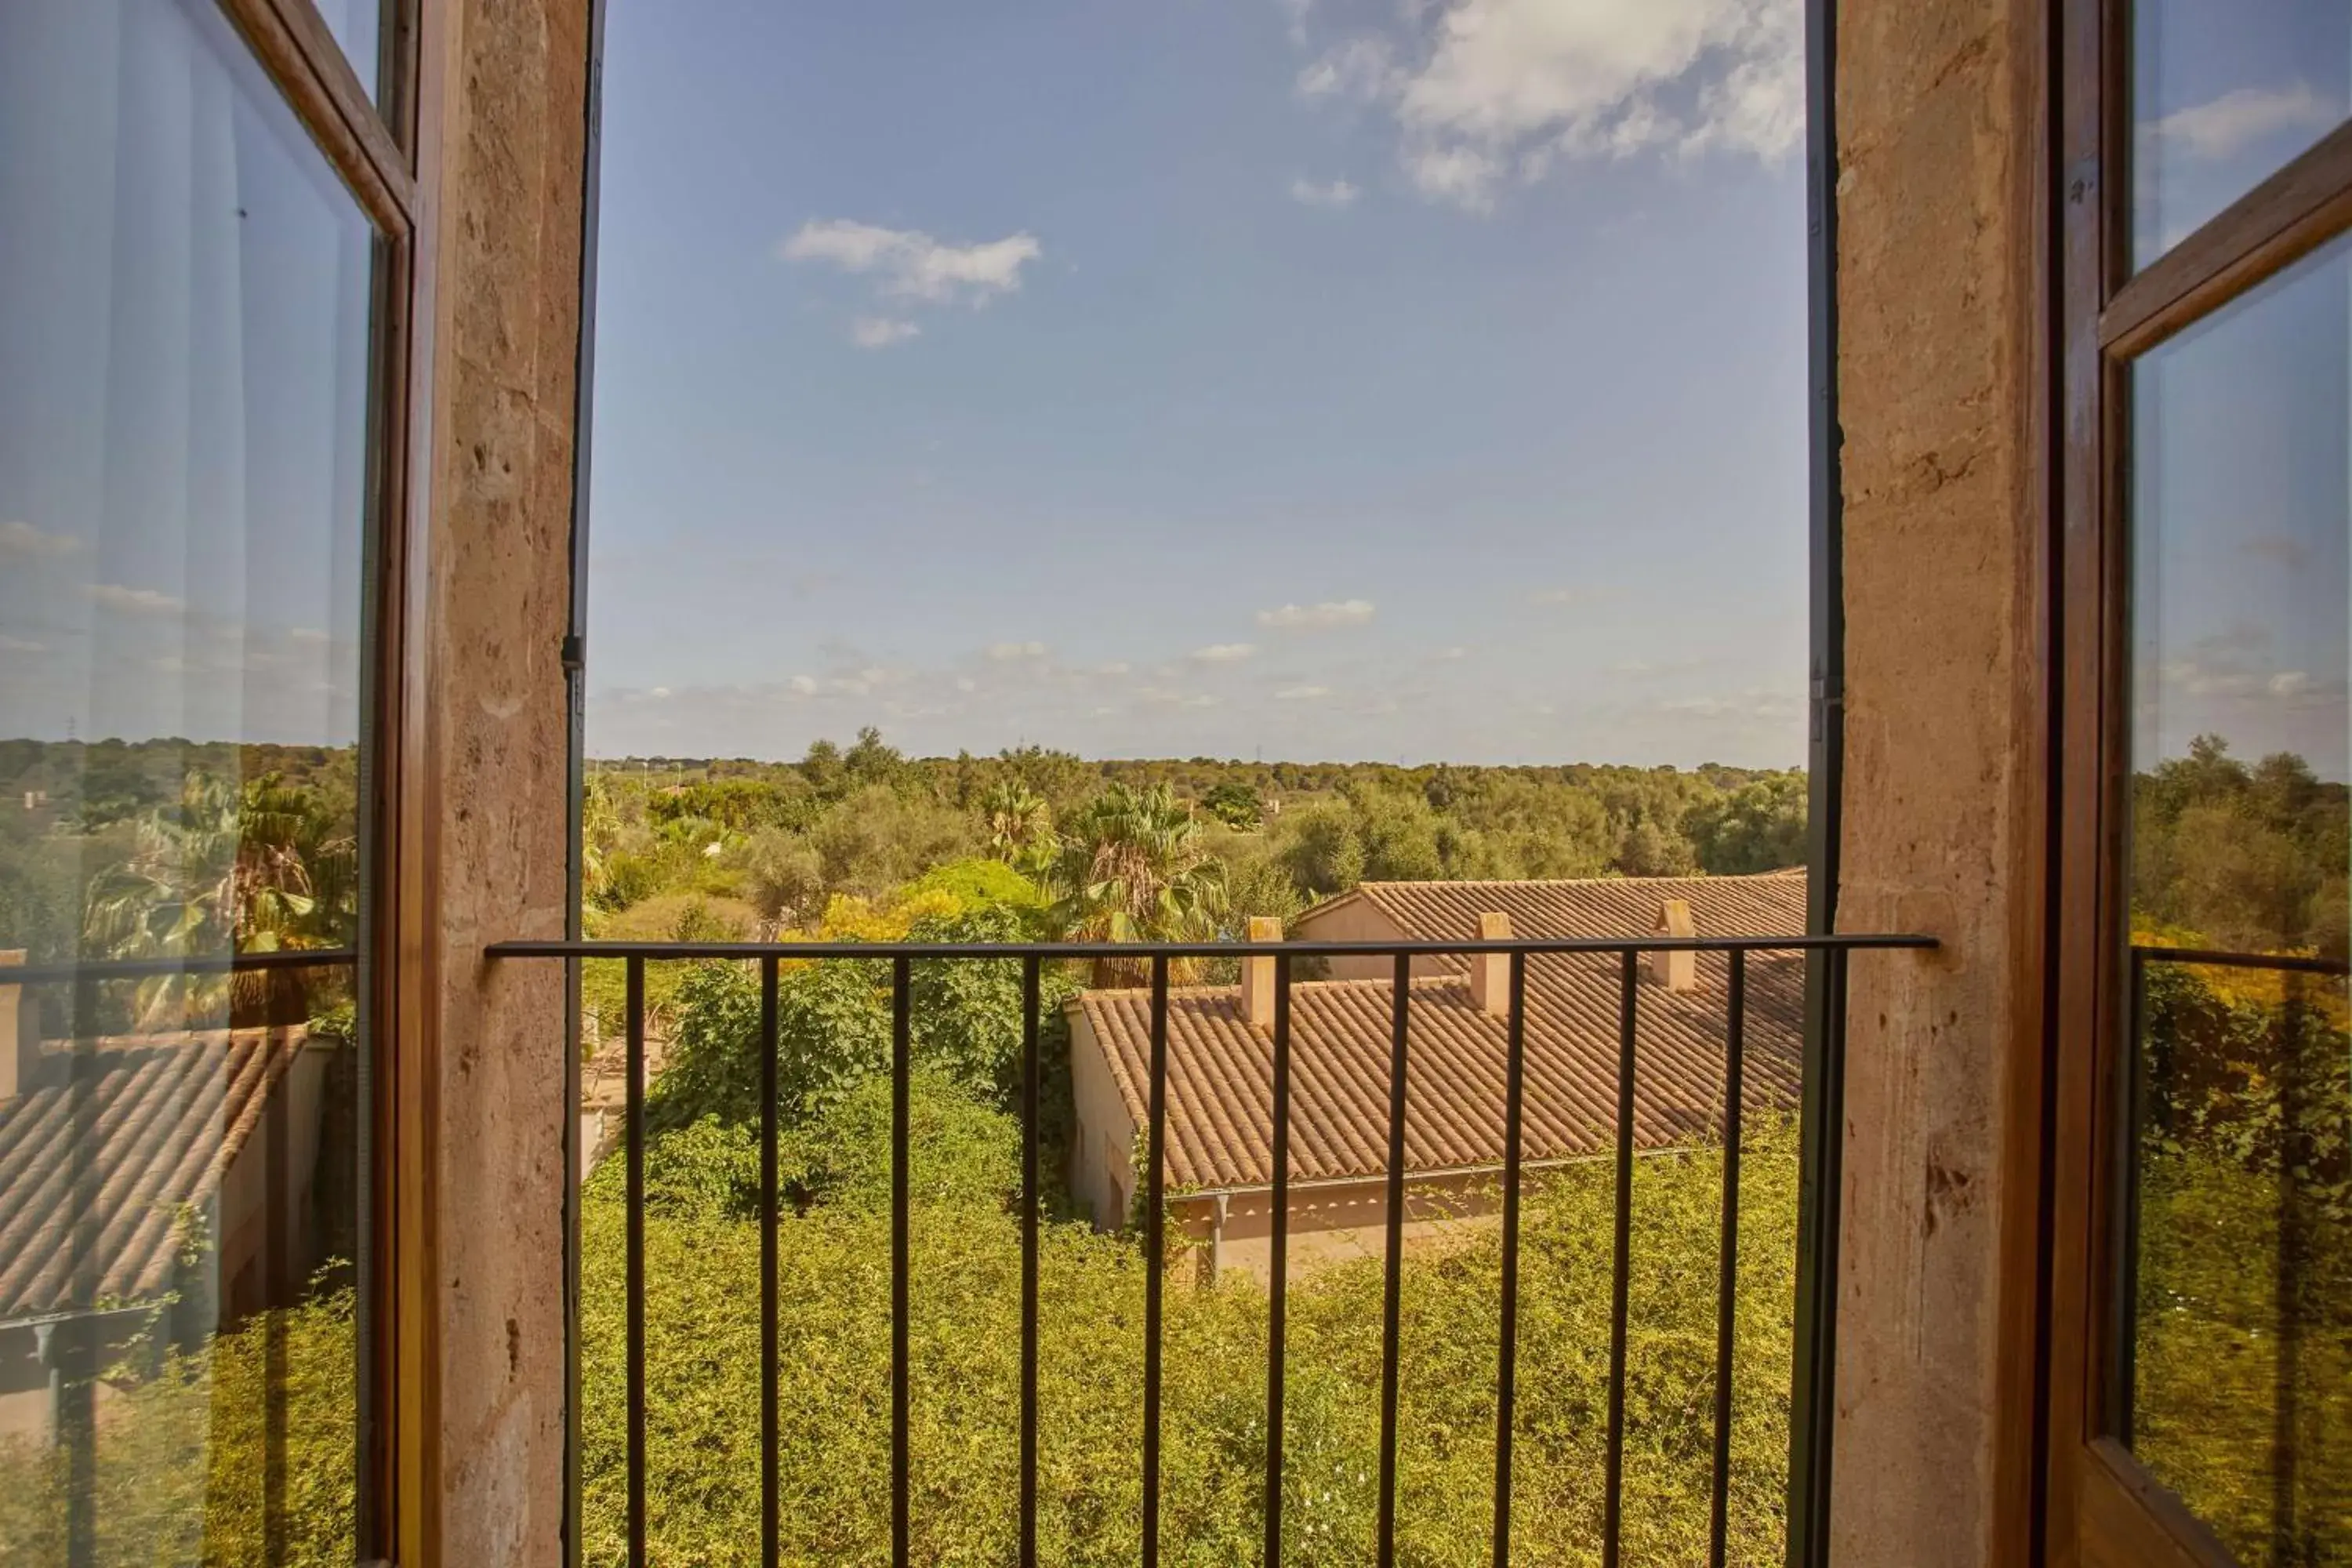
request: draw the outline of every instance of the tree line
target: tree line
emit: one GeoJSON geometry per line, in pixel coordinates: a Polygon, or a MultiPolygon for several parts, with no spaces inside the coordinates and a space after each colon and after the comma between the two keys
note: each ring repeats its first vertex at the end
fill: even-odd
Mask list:
{"type": "Polygon", "coordinates": [[[1232,935],[1252,915],[1288,916],[1367,879],[1499,879],[1726,874],[1801,865],[1806,850],[1806,784],[1801,772],[1608,766],[1511,767],[1266,763],[1209,759],[1094,762],[1034,746],[986,757],[908,758],[869,727],[846,747],[820,740],[798,763],[623,758],[593,765],[583,808],[584,868],[591,921],[610,934],[655,937],[691,897],[713,901],[730,923],[773,931],[810,927],[835,898],[877,899],[946,863],[992,858],[1055,893],[1069,934],[1108,937],[1232,935]]]}

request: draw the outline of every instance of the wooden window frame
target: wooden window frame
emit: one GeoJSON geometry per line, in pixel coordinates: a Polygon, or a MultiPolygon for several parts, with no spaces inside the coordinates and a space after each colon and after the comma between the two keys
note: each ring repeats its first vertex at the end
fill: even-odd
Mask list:
{"type": "Polygon", "coordinates": [[[371,1036],[362,1243],[367,1264],[358,1326],[358,1562],[427,1561],[434,1422],[430,1301],[425,1288],[430,1191],[423,1140],[431,1068],[420,1025],[426,1013],[417,969],[421,910],[428,907],[427,819],[403,781],[414,776],[423,676],[422,566],[427,532],[425,426],[433,277],[430,212],[424,193],[438,153],[428,135],[420,149],[421,106],[440,89],[429,41],[441,34],[444,0],[382,0],[377,97],[373,99],[312,0],[214,0],[369,222],[378,247],[372,300],[367,574],[362,624],[368,630],[361,741],[368,750],[362,809],[371,851],[366,996],[371,1036]]]}
{"type": "Polygon", "coordinates": [[[2127,1066],[2117,1016],[2130,766],[2126,464],[2130,460],[2127,382],[2133,363],[2352,228],[2352,121],[2336,129],[2146,267],[2130,268],[2130,0],[2059,0],[2057,174],[2060,524],[2056,542],[2058,762],[2052,802],[2057,838],[2051,938],[2055,973],[2052,1018],[2047,1358],[2045,1560],[2063,1568],[2149,1564],[2171,1568],[2229,1568],[2237,1559],[2108,1432],[2119,1316],[2117,1077],[2127,1066]]]}

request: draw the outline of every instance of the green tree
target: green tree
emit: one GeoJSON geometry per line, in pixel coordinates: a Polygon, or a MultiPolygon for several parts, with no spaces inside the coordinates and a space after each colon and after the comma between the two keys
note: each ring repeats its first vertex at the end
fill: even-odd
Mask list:
{"type": "Polygon", "coordinates": [[[1366,868],[1365,844],[1356,824],[1354,808],[1346,800],[1328,800],[1315,803],[1286,816],[1281,824],[1282,857],[1294,883],[1310,899],[1332,896],[1349,890],[1363,879],[1366,868]]]}
{"type": "MultiPolygon", "coordinates": [[[[94,878],[88,899],[85,934],[91,947],[113,959],[161,958],[327,948],[352,941],[356,913],[357,843],[354,826],[309,790],[287,784],[276,773],[237,785],[207,774],[191,773],[176,806],[156,810],[140,823],[130,856],[94,878]]],[[[306,991],[296,971],[232,976],[163,975],[143,982],[138,993],[138,1026],[157,1027],[227,1005],[238,1021],[299,1022],[307,1014],[306,991]]]]}
{"type": "MultiPolygon", "coordinates": [[[[1224,902],[1223,865],[1209,854],[1200,824],[1164,784],[1141,792],[1114,784],[1066,823],[1055,879],[1062,895],[1055,913],[1069,940],[1087,942],[1200,941],[1213,938],[1224,902]]],[[[1102,961],[1096,964],[1097,984],[1137,973],[1136,967],[1102,961]]]]}
{"type": "Polygon", "coordinates": [[[1701,868],[1711,875],[1748,874],[1802,866],[1807,857],[1809,807],[1807,781],[1802,773],[1791,773],[1750,782],[1728,795],[1694,807],[1685,823],[1701,868]]]}
{"type": "Polygon", "coordinates": [[[983,799],[982,810],[992,855],[1025,876],[1036,877],[1049,873],[1058,848],[1049,805],[1044,798],[1017,779],[1007,778],[992,787],[983,799]]]}
{"type": "Polygon", "coordinates": [[[1223,779],[1208,788],[1201,797],[1202,807],[1228,826],[1244,831],[1255,830],[1261,824],[1263,807],[1257,791],[1246,782],[1235,779],[1223,779]]]}

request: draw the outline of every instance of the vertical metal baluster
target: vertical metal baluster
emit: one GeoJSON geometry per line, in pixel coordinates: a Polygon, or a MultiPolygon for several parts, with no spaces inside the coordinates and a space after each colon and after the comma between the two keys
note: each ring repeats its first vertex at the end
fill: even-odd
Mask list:
{"type": "Polygon", "coordinates": [[[1146,1179],[1146,1276],[1141,1562],[1145,1568],[1156,1568],[1159,1558],[1162,1348],[1162,1300],[1164,1283],[1164,1196],[1169,960],[1163,952],[1153,956],[1151,968],[1148,1157],[1146,1179]]]}
{"type": "Polygon", "coordinates": [[[2292,970],[2281,973],[2280,1051],[2276,1071],[2280,1127],[2274,1287],[2277,1312],[2273,1374],[2272,1562],[2321,1561],[2322,1552],[2299,1523],[2303,1442],[2300,1388],[2303,1293],[2302,1257],[2305,1245],[2300,1173],[2314,1153],[2305,1129],[2300,1046],[2304,1026],[2304,977],[2292,970]]]}
{"type": "Polygon", "coordinates": [[[902,954],[892,962],[892,1074],[893,1094],[892,1130],[891,1334],[892,1559],[898,1568],[906,1568],[910,1560],[909,1511],[908,1287],[910,1034],[910,959],[902,954]]]}
{"type": "Polygon", "coordinates": [[[1739,1187],[1744,1079],[1745,949],[1729,952],[1724,1126],[1724,1178],[1719,1248],[1719,1279],[1710,1552],[1709,1568],[1725,1568],[1727,1547],[1727,1507],[1733,1390],[1739,1187]]]}
{"type": "Polygon", "coordinates": [[[1617,1568],[1622,1552],[1622,1502],[1633,1174],[1635,1047],[1638,985],[1638,952],[1631,948],[1621,951],[1621,1017],[1612,1290],[1602,1557],[1603,1568],[1617,1568]]]}
{"type": "MultiPolygon", "coordinates": [[[[73,1131],[69,1156],[72,1236],[70,1241],[71,1300],[79,1304],[94,1302],[99,1286],[100,1191],[106,1175],[98,1162],[100,1058],[96,1055],[100,1026],[98,980],[85,969],[76,973],[68,1112],[73,1131]]],[[[58,1392],[57,1436],[68,1461],[67,1552],[68,1568],[90,1568],[97,1563],[97,1432],[91,1353],[86,1325],[68,1321],[49,1327],[46,1347],[55,1358],[50,1366],[51,1387],[58,1392]]],[[[205,1331],[217,1331],[226,1303],[215,1294],[205,1331]]]]}
{"type": "Polygon", "coordinates": [[[1267,1415],[1264,1568],[1279,1568],[1281,1551],[1284,1415],[1284,1373],[1286,1325],[1286,1277],[1291,994],[1288,956],[1276,955],[1273,1036],[1271,1150],[1272,1157],[1267,1415]]]}
{"type": "Polygon", "coordinates": [[[1397,1428],[1400,1385],[1402,1254],[1405,1198],[1405,1129],[1411,957],[1401,952],[1394,957],[1387,1181],[1378,1550],[1378,1568],[1394,1568],[1397,1428]]]}
{"type": "Polygon", "coordinates": [[[1493,1541],[1493,1561],[1496,1568],[1507,1568],[1509,1559],[1510,1500],[1515,1405],[1525,1037],[1525,953],[1514,951],[1509,956],[1505,1160],[1493,1541]]]}
{"type": "MultiPolygon", "coordinates": [[[[264,1101],[264,1234],[261,1262],[264,1298],[261,1336],[263,1355],[262,1429],[263,1561],[273,1568],[286,1561],[288,1543],[287,1491],[289,1358],[285,1308],[290,1306],[290,1239],[288,1204],[290,1167],[289,1092],[270,1093],[264,1101]]],[[[266,1061],[277,1052],[275,1030],[264,1029],[257,1047],[266,1061]]],[[[264,970],[260,976],[274,998],[277,974],[264,970]]],[[[226,1071],[236,1071],[234,1043],[223,1058],[226,1071]]]]}
{"type": "Polygon", "coordinates": [[[2117,1285],[2113,1320],[2116,1323],[2111,1428],[2125,1446],[2132,1444],[2136,1405],[2140,1198],[2138,1176],[2144,1128],[2148,1041],[2146,1037],[2147,953],[2131,945],[2126,952],[2126,1056],[2120,1066],[2123,1132],[2113,1156],[2117,1200],[2116,1220],[2117,1285]]]}
{"type": "Polygon", "coordinates": [[[627,1549],[629,1568],[645,1568],[646,1534],[646,1469],[645,1136],[645,958],[634,954],[625,960],[625,1352],[627,1496],[627,1549]]]}
{"type": "Polygon", "coordinates": [[[779,1479],[778,1249],[778,1141],[779,960],[771,954],[761,959],[761,1561],[765,1568],[778,1568],[780,1551],[779,1479]]]}
{"type": "Polygon", "coordinates": [[[1022,1183],[1022,1278],[1019,1554],[1020,1568],[1034,1568],[1036,1558],[1037,1386],[1038,1369],[1038,1206],[1040,1200],[1038,1121],[1040,1064],[1041,958],[1034,952],[1024,957],[1022,980],[1024,1024],[1022,1074],[1023,1173],[1022,1183]]]}

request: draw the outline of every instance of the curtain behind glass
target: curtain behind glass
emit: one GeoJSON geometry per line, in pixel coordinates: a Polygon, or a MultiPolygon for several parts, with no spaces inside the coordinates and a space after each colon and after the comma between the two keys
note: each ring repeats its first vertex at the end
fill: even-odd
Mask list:
{"type": "Polygon", "coordinates": [[[205,960],[352,945],[359,903],[358,683],[367,476],[370,229],[243,47],[205,0],[11,0],[0,8],[0,963],[79,967],[66,984],[0,988],[0,1537],[11,1563],[349,1562],[352,1554],[357,1091],[350,970],[331,965],[227,976],[205,960]],[[134,978],[104,978],[110,960],[163,968],[134,978]]]}

